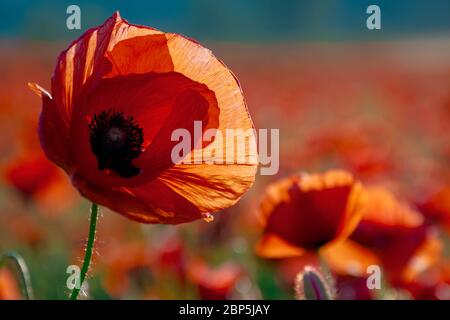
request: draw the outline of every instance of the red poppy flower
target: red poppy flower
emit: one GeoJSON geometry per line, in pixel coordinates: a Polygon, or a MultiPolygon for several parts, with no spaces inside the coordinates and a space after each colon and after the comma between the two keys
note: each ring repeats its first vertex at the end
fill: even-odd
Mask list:
{"type": "Polygon", "coordinates": [[[367,199],[363,217],[355,232],[351,236],[351,240],[368,249],[377,255],[392,284],[412,279],[417,275],[438,262],[442,247],[441,243],[433,230],[424,225],[423,216],[405,203],[398,200],[387,190],[381,187],[371,187],[366,189],[367,199]]]}
{"type": "Polygon", "coordinates": [[[393,285],[402,285],[411,281],[428,269],[438,263],[442,249],[442,244],[434,231],[423,224],[423,217],[405,203],[399,201],[387,190],[381,187],[370,187],[364,189],[362,216],[361,220],[352,235],[344,241],[333,243],[323,248],[320,253],[322,257],[332,271],[336,276],[367,277],[367,267],[371,265],[378,265],[385,271],[387,280],[393,285]]]}
{"type": "MultiPolygon", "coordinates": [[[[210,51],[194,41],[176,34],[165,33],[151,28],[129,24],[116,13],[99,27],[89,30],[73,43],[60,55],[52,80],[51,94],[35,84],[30,84],[31,88],[42,97],[43,103],[39,131],[41,144],[48,158],[65,170],[80,193],[92,201],[110,208],[132,219],[147,223],[181,223],[201,218],[203,213],[215,211],[233,205],[252,184],[256,170],[256,146],[238,144],[234,163],[222,164],[207,162],[188,164],[173,163],[170,152],[178,142],[171,140],[174,129],[185,129],[193,137],[195,121],[201,121],[201,130],[216,129],[225,135],[225,129],[243,129],[241,138],[254,139],[253,127],[237,79],[210,51]]],[[[194,149],[184,159],[204,153],[206,148],[225,154],[226,145],[218,140],[202,144],[195,136],[194,149]]]]}
{"type": "Polygon", "coordinates": [[[347,237],[355,228],[361,216],[362,200],[362,185],[356,181],[350,173],[344,171],[332,170],[322,174],[296,175],[269,186],[261,206],[261,210],[265,227],[263,237],[257,247],[257,252],[262,256],[271,258],[302,255],[305,250],[316,250],[327,244],[347,237]]]}

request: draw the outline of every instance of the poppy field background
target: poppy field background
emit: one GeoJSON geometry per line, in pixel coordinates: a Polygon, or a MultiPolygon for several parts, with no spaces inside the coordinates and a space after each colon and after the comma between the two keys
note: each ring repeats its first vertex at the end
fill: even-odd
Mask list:
{"type": "MultiPolygon", "coordinates": [[[[280,169],[276,176],[257,175],[253,186],[236,205],[217,214],[213,222],[198,221],[175,226],[138,224],[102,207],[92,265],[88,277],[88,296],[93,299],[294,299],[293,278],[312,257],[273,259],[260,258],[254,250],[263,230],[259,222],[260,204],[267,186],[292,174],[341,169],[349,172],[376,194],[373,216],[364,218],[350,238],[378,255],[387,274],[382,290],[367,290],[365,277],[355,273],[345,263],[346,255],[339,257],[343,267],[332,269],[340,299],[450,299],[450,9],[446,1],[413,1],[379,2],[382,12],[382,31],[368,31],[365,25],[367,1],[341,1],[287,1],[281,4],[269,1],[243,1],[238,4],[225,1],[182,1],[154,2],[78,1],[82,14],[82,30],[68,30],[65,24],[67,3],[21,1],[1,4],[0,43],[0,253],[13,249],[23,255],[29,267],[37,299],[67,299],[67,266],[81,264],[88,229],[89,203],[78,194],[65,174],[45,157],[38,140],[37,129],[41,104],[26,86],[30,80],[48,89],[57,55],[88,28],[99,25],[117,9],[129,21],[192,37],[213,51],[239,79],[255,128],[280,129],[280,169]],[[387,222],[399,203],[407,207],[396,222],[387,222]]],[[[22,299],[16,276],[8,267],[0,270],[0,299],[22,299]]]]}

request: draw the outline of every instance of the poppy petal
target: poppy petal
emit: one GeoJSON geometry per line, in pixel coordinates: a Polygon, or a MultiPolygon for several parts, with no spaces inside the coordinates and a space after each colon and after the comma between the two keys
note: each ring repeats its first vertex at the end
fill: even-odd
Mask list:
{"type": "Polygon", "coordinates": [[[440,262],[443,249],[443,244],[440,240],[436,232],[429,232],[423,242],[416,250],[403,271],[401,276],[404,282],[410,282],[417,278],[422,273],[429,269],[430,267],[435,266],[440,262]]]}
{"type": "Polygon", "coordinates": [[[69,133],[69,129],[68,124],[60,120],[62,119],[56,111],[55,113],[56,107],[51,95],[44,89],[35,83],[28,83],[29,88],[42,98],[42,111],[40,115],[38,132],[41,145],[48,159],[52,161],[69,173],[69,170],[71,162],[67,144],[69,133]],[[54,133],[58,131],[58,135],[54,133]]]}
{"type": "Polygon", "coordinates": [[[94,87],[101,78],[111,71],[113,67],[109,61],[105,58],[106,53],[111,51],[120,41],[139,36],[161,34],[161,32],[151,28],[135,26],[129,24],[121,18],[118,11],[102,25],[89,30],[71,44],[67,50],[63,51],[59,57],[52,81],[52,93],[58,112],[65,123],[69,123],[72,116],[72,112],[76,98],[80,95],[82,91],[88,91],[94,87]]]}
{"type": "Polygon", "coordinates": [[[243,193],[249,189],[253,183],[256,170],[256,166],[242,165],[212,165],[201,164],[197,165],[177,165],[163,172],[160,177],[168,186],[195,205],[201,212],[214,212],[230,206],[234,204],[242,197],[243,193]]]}
{"type": "Polygon", "coordinates": [[[168,187],[158,179],[156,179],[145,185],[133,188],[121,187],[109,190],[92,185],[79,175],[73,175],[72,181],[82,195],[90,199],[96,199],[96,202],[133,220],[144,223],[155,223],[176,224],[191,221],[201,218],[201,212],[191,203],[168,187]]]}
{"type": "Polygon", "coordinates": [[[367,276],[367,267],[371,265],[380,265],[381,263],[379,257],[369,249],[356,243],[356,242],[349,240],[336,242],[323,247],[320,251],[321,255],[325,260],[333,272],[342,275],[346,275],[359,276],[363,277],[367,276]]]}
{"type": "Polygon", "coordinates": [[[303,255],[306,251],[287,242],[280,237],[274,234],[264,234],[258,242],[255,248],[256,253],[261,257],[270,259],[283,258],[298,257],[303,255]]]}

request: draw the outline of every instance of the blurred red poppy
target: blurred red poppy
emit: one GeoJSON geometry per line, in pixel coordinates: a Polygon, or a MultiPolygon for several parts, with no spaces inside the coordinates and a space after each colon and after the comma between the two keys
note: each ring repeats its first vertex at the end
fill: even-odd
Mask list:
{"type": "Polygon", "coordinates": [[[392,156],[389,146],[386,142],[385,134],[381,128],[363,124],[356,125],[353,121],[351,126],[340,123],[333,125],[316,127],[314,132],[308,135],[307,145],[305,146],[304,151],[308,156],[308,161],[317,161],[321,159],[332,159],[339,163],[352,172],[357,174],[359,178],[370,179],[379,176],[383,174],[393,172],[395,168],[391,158],[392,156]]]}
{"type": "MultiPolygon", "coordinates": [[[[165,33],[151,28],[129,24],[116,13],[101,26],[88,31],[68,47],[59,57],[52,81],[51,94],[35,84],[29,85],[43,100],[39,131],[41,144],[48,158],[64,169],[70,176],[75,187],[88,199],[140,222],[177,224],[201,218],[203,213],[216,211],[233,205],[252,184],[256,170],[256,146],[241,146],[237,154],[252,163],[225,164],[174,164],[170,152],[178,142],[172,141],[171,135],[175,129],[186,129],[193,137],[194,121],[201,121],[203,129],[244,129],[244,138],[254,138],[253,127],[237,79],[210,51],[194,41],[176,34],[165,33]]],[[[200,144],[193,140],[195,148],[186,158],[210,145],[218,152],[226,150],[221,141],[200,144]]]]}
{"type": "Polygon", "coordinates": [[[417,204],[418,208],[430,221],[436,223],[440,223],[450,234],[450,186],[445,186],[440,188],[434,192],[430,194],[417,204]]]}
{"type": "Polygon", "coordinates": [[[317,254],[308,252],[301,256],[297,257],[284,259],[280,262],[279,267],[282,276],[286,283],[292,285],[297,274],[307,266],[312,266],[318,268],[321,266],[321,258],[325,262],[336,279],[351,279],[355,278],[356,282],[361,281],[367,277],[367,267],[371,265],[380,265],[380,258],[370,250],[348,239],[344,241],[336,242],[324,247],[320,251],[320,258],[317,254]]]}
{"type": "Polygon", "coordinates": [[[443,260],[440,264],[420,275],[401,285],[401,287],[407,290],[411,294],[414,299],[427,300],[450,300],[450,265],[448,260],[443,260]]]}
{"type": "Polygon", "coordinates": [[[256,249],[259,255],[269,258],[277,258],[302,255],[307,250],[316,250],[327,244],[347,237],[355,228],[362,214],[361,210],[363,202],[362,185],[353,178],[349,172],[333,170],[320,174],[312,174],[296,175],[270,185],[267,189],[266,194],[261,206],[261,214],[264,226],[264,234],[256,249]]]}
{"type": "Polygon", "coordinates": [[[16,159],[6,170],[6,178],[8,182],[18,190],[21,194],[27,198],[34,196],[41,192],[52,184],[57,176],[57,168],[43,156],[45,155],[41,155],[36,157],[30,157],[25,159],[19,160],[16,159]]]}
{"type": "Polygon", "coordinates": [[[161,242],[157,249],[157,265],[155,269],[161,274],[168,274],[174,276],[179,280],[182,285],[184,285],[186,276],[186,260],[185,247],[181,239],[177,237],[172,237],[161,242]]]}
{"type": "Polygon", "coordinates": [[[152,281],[152,268],[154,264],[154,259],[151,253],[146,246],[144,242],[138,241],[125,243],[115,242],[109,245],[101,258],[101,262],[105,264],[103,283],[106,290],[115,297],[120,297],[133,289],[133,285],[139,287],[138,289],[144,291],[148,290],[152,281]]]}
{"type": "Polygon", "coordinates": [[[22,298],[20,291],[20,289],[12,273],[8,270],[4,268],[0,269],[0,300],[18,300],[22,298]]]}
{"type": "Polygon", "coordinates": [[[34,216],[27,213],[22,214],[16,214],[9,219],[6,224],[11,231],[17,239],[26,244],[32,248],[36,248],[43,243],[45,239],[45,235],[41,226],[36,221],[34,216]]]}
{"type": "Polygon", "coordinates": [[[366,189],[367,199],[363,218],[350,239],[370,250],[378,256],[390,282],[394,285],[403,281],[414,278],[417,274],[425,270],[438,262],[442,246],[434,231],[426,226],[422,215],[407,204],[396,199],[392,193],[381,187],[371,187],[366,189]]]}
{"type": "Polygon", "coordinates": [[[12,159],[2,168],[5,179],[22,197],[26,202],[33,201],[37,208],[42,209],[38,211],[47,216],[55,216],[72,206],[77,197],[66,177],[63,171],[49,161],[41,151],[35,152],[29,151],[12,159]]]}
{"type": "Polygon", "coordinates": [[[237,281],[243,273],[242,269],[232,263],[226,263],[214,269],[210,267],[202,260],[194,260],[189,264],[188,273],[189,278],[193,283],[197,285],[199,295],[201,299],[208,300],[221,300],[230,299],[233,290],[237,281]]]}
{"type": "Polygon", "coordinates": [[[337,296],[339,300],[371,300],[375,298],[375,294],[374,290],[370,290],[367,285],[367,278],[363,277],[347,275],[339,275],[335,277],[336,281],[336,289],[339,294],[337,296]]]}

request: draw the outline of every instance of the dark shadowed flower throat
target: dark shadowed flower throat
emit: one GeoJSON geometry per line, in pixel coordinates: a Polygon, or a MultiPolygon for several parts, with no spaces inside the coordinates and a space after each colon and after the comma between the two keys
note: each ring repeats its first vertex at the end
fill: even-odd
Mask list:
{"type": "Polygon", "coordinates": [[[97,166],[99,170],[111,169],[123,178],[130,178],[139,174],[140,169],[132,165],[132,161],[140,155],[142,151],[144,139],[143,129],[137,123],[132,116],[125,116],[123,112],[117,112],[111,109],[94,115],[88,126],[89,129],[91,149],[97,159],[97,166]]]}

